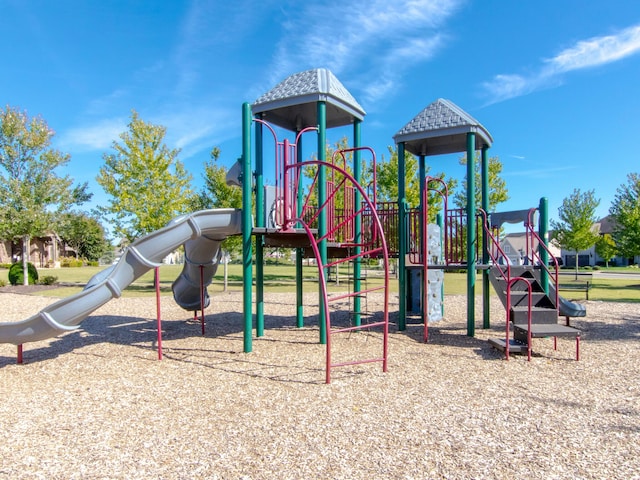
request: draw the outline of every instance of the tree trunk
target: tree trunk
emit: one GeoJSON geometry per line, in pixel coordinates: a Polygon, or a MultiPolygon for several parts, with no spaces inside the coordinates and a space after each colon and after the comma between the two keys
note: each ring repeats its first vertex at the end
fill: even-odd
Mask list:
{"type": "Polygon", "coordinates": [[[28,266],[29,259],[30,241],[29,243],[30,237],[26,234],[22,239],[22,243],[23,253],[22,257],[23,269],[23,285],[28,287],[29,283],[28,266]]]}
{"type": "Polygon", "coordinates": [[[578,278],[578,251],[576,251],[575,260],[575,279],[577,282],[578,278]]]}

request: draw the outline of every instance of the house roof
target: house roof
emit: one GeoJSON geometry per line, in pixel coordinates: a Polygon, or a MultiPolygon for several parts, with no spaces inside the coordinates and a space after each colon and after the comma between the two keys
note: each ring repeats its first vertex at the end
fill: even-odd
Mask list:
{"type": "Polygon", "coordinates": [[[332,72],[324,68],[318,68],[297,73],[288,77],[257,99],[252,106],[253,114],[262,114],[265,120],[292,131],[298,131],[305,127],[318,125],[317,114],[317,102],[322,101],[326,102],[326,124],[327,128],[342,126],[353,123],[354,119],[362,120],[365,115],[365,111],[332,72]]]}
{"type": "Polygon", "coordinates": [[[611,234],[615,230],[616,224],[614,219],[610,216],[606,216],[598,220],[595,224],[596,228],[600,234],[611,234]]]}
{"type": "Polygon", "coordinates": [[[475,149],[480,149],[485,145],[490,147],[493,141],[489,132],[480,123],[451,101],[440,98],[425,108],[393,136],[396,144],[404,142],[406,150],[416,155],[435,155],[462,152],[467,152],[467,133],[476,133],[475,149]]]}

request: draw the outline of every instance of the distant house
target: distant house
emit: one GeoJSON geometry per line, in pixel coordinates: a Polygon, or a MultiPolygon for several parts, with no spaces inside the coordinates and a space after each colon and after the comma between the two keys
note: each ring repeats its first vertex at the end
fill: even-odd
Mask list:
{"type": "MultiPolygon", "coordinates": [[[[521,265],[527,262],[525,258],[525,253],[527,249],[527,238],[525,232],[508,233],[500,239],[500,246],[505,255],[508,259],[508,263],[514,265],[521,265]]],[[[548,247],[554,257],[560,257],[560,249],[551,243],[548,247]]],[[[538,245],[537,241],[531,248],[538,250],[538,245]]],[[[500,261],[504,261],[502,258],[500,261]]]]}
{"type": "MultiPolygon", "coordinates": [[[[28,260],[38,268],[49,267],[59,267],[61,254],[64,250],[64,245],[60,238],[56,234],[40,238],[30,238],[28,260]]],[[[13,263],[21,260],[23,253],[22,241],[0,241],[0,263],[13,263]]]]}
{"type": "MultiPolygon", "coordinates": [[[[596,254],[595,244],[588,249],[577,252],[579,266],[588,266],[603,265],[606,261],[596,254]]],[[[611,216],[606,216],[595,222],[592,228],[601,235],[608,234],[612,234],[615,228],[615,223],[611,216]]],[[[629,258],[617,256],[609,261],[609,265],[618,266],[626,266],[632,264],[636,264],[640,263],[640,255],[633,258],[629,258]]],[[[563,249],[561,254],[566,266],[575,266],[576,256],[576,252],[572,250],[563,249]]]]}

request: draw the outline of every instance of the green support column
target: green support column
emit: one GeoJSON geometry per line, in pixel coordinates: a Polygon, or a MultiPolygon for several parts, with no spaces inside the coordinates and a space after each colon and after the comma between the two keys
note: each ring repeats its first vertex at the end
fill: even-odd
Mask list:
{"type": "MultiPolygon", "coordinates": [[[[303,289],[303,255],[304,249],[298,247],[296,250],[296,326],[301,329],[304,325],[303,289]]],[[[302,214],[302,207],[304,199],[302,181],[304,175],[300,174],[298,179],[297,192],[297,209],[296,214],[299,218],[302,214]]],[[[296,160],[299,164],[303,161],[302,136],[300,136],[298,142],[296,151],[297,156],[296,160]]],[[[300,228],[300,225],[296,225],[296,228],[300,228]]]]}
{"type": "Polygon", "coordinates": [[[251,137],[250,133],[252,120],[251,113],[251,106],[247,103],[242,104],[242,163],[243,167],[242,180],[242,236],[243,258],[243,303],[244,325],[244,352],[248,353],[252,351],[252,332],[253,327],[252,308],[252,258],[251,231],[252,227],[251,216],[252,177],[251,162],[251,151],[250,147],[251,137]]]}
{"type": "MultiPolygon", "coordinates": [[[[541,197],[539,205],[539,228],[538,235],[547,246],[549,242],[549,228],[548,205],[548,201],[546,197],[541,197]]],[[[547,270],[545,268],[541,268],[541,285],[547,295],[549,294],[549,279],[547,270]]],[[[541,246],[539,246],[539,253],[541,261],[544,265],[548,265],[549,263],[548,251],[541,246]]]]}
{"type": "MultiPolygon", "coordinates": [[[[255,221],[256,227],[264,227],[265,210],[264,199],[263,158],[263,148],[262,123],[255,121],[255,138],[256,164],[255,175],[256,217],[255,221]]],[[[264,336],[264,246],[263,244],[264,238],[261,234],[256,237],[256,253],[255,257],[256,279],[256,336],[260,337],[264,336]]]]}
{"type": "Polygon", "coordinates": [[[399,290],[399,307],[398,330],[402,331],[406,329],[406,306],[407,296],[406,273],[406,256],[407,252],[408,224],[406,217],[405,156],[405,145],[402,141],[398,146],[398,268],[399,290]]]}
{"type": "MultiPolygon", "coordinates": [[[[354,292],[357,293],[362,290],[361,281],[361,258],[357,257],[361,252],[361,247],[356,246],[353,253],[357,256],[354,260],[354,292]]],[[[362,179],[361,152],[357,149],[354,153],[353,167],[354,177],[357,183],[361,185],[362,179]]],[[[354,298],[354,308],[353,325],[357,326],[361,326],[361,297],[357,294],[354,298]]],[[[354,129],[353,133],[354,139],[354,147],[357,148],[361,146],[361,121],[358,119],[354,119],[354,129]]],[[[355,219],[354,225],[355,243],[362,243],[362,220],[360,214],[355,219]]],[[[360,208],[362,198],[359,190],[354,188],[354,207],[356,211],[360,208]]]]}
{"type": "MultiPolygon", "coordinates": [[[[489,175],[488,146],[485,144],[482,149],[481,164],[482,209],[488,214],[489,208],[489,175]]],[[[483,311],[483,328],[486,329],[490,328],[490,273],[488,269],[483,269],[482,272],[483,311]]],[[[482,262],[485,266],[489,263],[488,242],[487,234],[485,228],[482,229],[482,262]]]]}
{"type": "Polygon", "coordinates": [[[476,272],[475,245],[476,239],[475,216],[476,212],[475,201],[475,133],[471,132],[467,134],[467,207],[466,211],[467,217],[467,250],[466,254],[467,262],[467,336],[474,336],[475,332],[475,288],[476,272]]]}
{"type": "MultiPolygon", "coordinates": [[[[320,100],[317,104],[318,136],[318,159],[321,163],[326,161],[326,103],[320,100]]],[[[327,195],[326,190],[326,168],[320,164],[318,167],[318,203],[320,207],[325,203],[327,195]]],[[[325,310],[323,300],[322,292],[319,286],[319,320],[320,344],[326,344],[326,326],[324,320],[325,310]]],[[[319,213],[318,220],[318,236],[323,237],[327,232],[327,213],[325,208],[322,208],[319,213]]],[[[318,244],[322,265],[326,265],[327,261],[327,241],[324,239],[318,244]]],[[[327,279],[327,271],[325,270],[324,274],[327,279]]]]}

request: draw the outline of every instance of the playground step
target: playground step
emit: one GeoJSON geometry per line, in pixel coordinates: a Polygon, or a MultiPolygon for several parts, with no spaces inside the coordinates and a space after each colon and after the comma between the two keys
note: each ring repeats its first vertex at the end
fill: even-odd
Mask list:
{"type": "MultiPolygon", "coordinates": [[[[527,346],[526,341],[523,343],[514,339],[509,339],[509,349],[510,353],[527,353],[527,346]]],[[[504,338],[489,338],[488,341],[490,345],[499,350],[504,352],[506,349],[506,342],[504,338]]]]}
{"type": "MultiPolygon", "coordinates": [[[[558,313],[555,308],[532,307],[531,312],[531,324],[557,324],[558,313]]],[[[526,324],[528,315],[528,305],[518,306],[512,307],[510,319],[515,324],[526,324]]]]}
{"type": "MultiPolygon", "coordinates": [[[[581,336],[581,331],[575,328],[559,324],[531,324],[531,337],[534,338],[555,337],[562,336],[575,338],[581,336]]],[[[513,328],[514,330],[514,339],[521,342],[526,342],[529,328],[527,324],[514,324],[513,328]]]]}

